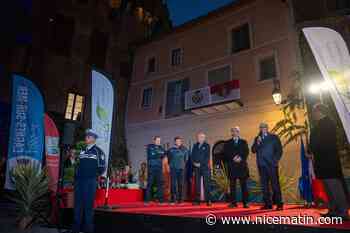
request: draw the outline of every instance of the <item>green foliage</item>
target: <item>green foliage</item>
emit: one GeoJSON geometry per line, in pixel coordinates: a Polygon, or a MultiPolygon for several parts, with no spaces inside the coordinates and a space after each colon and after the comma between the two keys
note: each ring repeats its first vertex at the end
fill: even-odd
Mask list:
{"type": "Polygon", "coordinates": [[[230,187],[230,183],[227,170],[223,162],[221,163],[221,167],[217,168],[214,169],[212,178],[213,180],[216,184],[218,188],[218,191],[224,194],[228,194],[229,192],[230,187]]]}
{"type": "Polygon", "coordinates": [[[44,169],[40,170],[38,167],[31,164],[25,165],[17,165],[11,172],[11,176],[14,182],[15,188],[14,194],[7,197],[16,204],[16,209],[19,219],[26,218],[32,218],[36,219],[39,214],[44,215],[47,213],[49,204],[48,193],[49,195],[48,184],[48,178],[47,174],[44,169]]]}
{"type": "Polygon", "coordinates": [[[77,152],[78,155],[80,152],[80,151],[85,150],[87,146],[85,142],[84,141],[80,141],[76,143],[75,147],[74,147],[77,152]]]}
{"type": "MultiPolygon", "coordinates": [[[[296,188],[297,182],[298,180],[295,175],[286,174],[285,169],[280,164],[279,169],[279,180],[282,194],[284,199],[288,202],[294,203],[299,202],[300,202],[300,198],[299,198],[295,188],[296,188]]],[[[256,168],[252,173],[251,177],[249,178],[254,182],[250,182],[255,185],[249,187],[249,191],[252,196],[254,197],[262,195],[262,188],[260,183],[260,179],[256,168]]],[[[258,198],[252,198],[255,199],[260,199],[258,198]]]]}
{"type": "Polygon", "coordinates": [[[277,134],[282,140],[284,146],[285,146],[294,141],[297,141],[301,137],[308,138],[308,133],[309,125],[307,120],[300,122],[298,116],[300,112],[304,115],[305,119],[307,118],[307,113],[302,92],[302,86],[300,78],[300,74],[298,72],[294,72],[292,76],[294,79],[293,86],[290,91],[290,92],[282,104],[281,110],[283,114],[283,118],[274,125],[272,132],[277,134]]]}
{"type": "Polygon", "coordinates": [[[65,184],[73,184],[74,182],[75,171],[75,167],[68,167],[70,168],[66,168],[65,167],[64,172],[63,180],[65,184]]]}
{"type": "MultiPolygon", "coordinates": [[[[292,176],[286,173],[281,165],[279,168],[279,178],[281,189],[282,194],[287,201],[292,203],[301,202],[295,189],[298,180],[296,176],[292,176]]],[[[222,162],[220,167],[215,169],[212,176],[217,188],[216,192],[225,195],[229,194],[230,190],[230,183],[227,170],[222,162]]],[[[262,201],[262,188],[260,183],[260,179],[256,168],[250,173],[253,173],[248,180],[250,197],[251,201],[262,201]]]]}

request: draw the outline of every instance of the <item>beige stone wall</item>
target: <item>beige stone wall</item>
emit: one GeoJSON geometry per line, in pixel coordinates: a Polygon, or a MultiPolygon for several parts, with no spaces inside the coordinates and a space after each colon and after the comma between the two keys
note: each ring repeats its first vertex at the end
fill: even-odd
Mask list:
{"type": "MultiPolygon", "coordinates": [[[[128,127],[127,131],[129,155],[131,163],[135,171],[146,158],[145,145],[151,143],[153,135],[160,135],[164,144],[173,144],[173,138],[178,135],[183,137],[186,145],[196,142],[195,141],[197,131],[204,131],[207,135],[209,144],[213,146],[217,141],[230,138],[230,128],[236,125],[240,126],[241,130],[241,136],[247,140],[250,147],[258,131],[258,126],[261,121],[265,121],[272,126],[280,119],[281,115],[280,109],[271,103],[267,103],[258,107],[252,108],[247,107],[236,111],[218,114],[211,114],[204,116],[186,116],[175,119],[163,120],[144,123],[128,127]]],[[[300,175],[300,144],[294,142],[284,148],[284,154],[281,161],[281,165],[282,171],[281,176],[288,177],[289,180],[293,179],[296,181],[300,175]]],[[[249,157],[249,165],[252,176],[257,178],[255,156],[252,152],[249,157]]],[[[297,195],[297,183],[292,183],[289,191],[297,195]]],[[[290,197],[290,193],[285,193],[286,199],[291,200],[295,198],[290,197]]]]}

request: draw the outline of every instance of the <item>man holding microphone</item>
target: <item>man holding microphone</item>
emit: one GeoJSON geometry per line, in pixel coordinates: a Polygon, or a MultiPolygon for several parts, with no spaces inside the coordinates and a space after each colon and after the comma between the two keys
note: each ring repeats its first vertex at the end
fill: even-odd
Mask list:
{"type": "Polygon", "coordinates": [[[260,131],[258,135],[255,139],[252,148],[252,152],[256,154],[256,159],[262,187],[263,193],[263,197],[264,205],[261,209],[271,209],[274,201],[277,205],[277,210],[283,210],[283,205],[281,191],[279,180],[279,162],[282,156],[283,151],[280,139],[277,135],[273,134],[268,131],[268,125],[265,123],[260,123],[260,131]],[[270,185],[271,183],[273,194],[273,201],[272,199],[270,189],[270,185]]]}

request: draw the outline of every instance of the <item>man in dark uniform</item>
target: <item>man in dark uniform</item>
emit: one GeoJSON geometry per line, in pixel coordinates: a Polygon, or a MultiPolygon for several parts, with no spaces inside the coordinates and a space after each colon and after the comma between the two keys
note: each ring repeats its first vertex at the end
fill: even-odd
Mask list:
{"type": "Polygon", "coordinates": [[[85,150],[81,151],[79,156],[79,160],[76,171],[74,185],[74,217],[73,232],[76,233],[81,232],[81,215],[83,215],[84,221],[84,232],[89,233],[94,232],[93,205],[95,197],[96,188],[97,184],[97,176],[101,175],[105,172],[106,166],[105,159],[105,155],[103,151],[96,145],[96,140],[99,136],[92,130],[87,130],[85,138],[85,142],[87,146],[85,150]]]}
{"type": "Polygon", "coordinates": [[[314,164],[315,174],[317,178],[323,181],[325,188],[325,190],[329,198],[329,212],[324,216],[338,216],[347,220],[349,219],[348,212],[349,204],[346,197],[347,190],[345,190],[346,186],[344,180],[341,164],[337,148],[337,143],[336,126],[331,119],[327,116],[328,110],[326,106],[322,104],[316,104],[313,108],[313,116],[316,122],[314,127],[312,128],[310,136],[310,143],[308,151],[312,156],[314,160],[314,164]]]}
{"type": "Polygon", "coordinates": [[[254,143],[252,147],[252,152],[256,154],[256,159],[262,187],[263,191],[263,197],[264,205],[261,209],[271,209],[274,201],[277,205],[277,210],[282,210],[283,206],[281,190],[279,180],[279,162],[282,156],[283,151],[280,139],[277,135],[273,134],[268,131],[268,125],[265,123],[260,123],[260,131],[259,135],[255,138],[254,143]],[[270,185],[271,183],[273,194],[273,201],[272,199],[270,189],[270,185]]]}
{"type": "Polygon", "coordinates": [[[189,155],[188,149],[183,145],[183,141],[181,137],[175,137],[174,142],[175,140],[175,145],[169,149],[167,154],[169,163],[171,180],[171,201],[172,205],[176,201],[180,204],[183,200],[184,171],[189,155]]]}
{"type": "Polygon", "coordinates": [[[248,196],[247,179],[249,176],[249,171],[247,162],[247,158],[249,153],[249,148],[246,140],[240,138],[240,130],[238,126],[231,129],[232,139],[226,142],[224,146],[224,160],[228,166],[228,170],[230,181],[230,188],[231,204],[228,206],[231,208],[237,207],[236,190],[236,183],[237,179],[239,180],[242,193],[242,200],[244,208],[249,208],[248,203],[248,196]]]}
{"type": "Polygon", "coordinates": [[[163,194],[163,181],[162,162],[165,155],[165,151],[163,147],[161,145],[161,139],[158,135],[153,138],[153,143],[148,145],[147,148],[147,162],[148,166],[147,185],[145,199],[145,203],[147,206],[150,200],[151,200],[152,186],[154,182],[156,182],[157,190],[157,196],[160,203],[162,204],[164,199],[163,194]]]}
{"type": "Polygon", "coordinates": [[[206,136],[203,132],[197,134],[197,143],[193,145],[191,156],[191,160],[193,167],[194,174],[195,180],[196,198],[194,204],[195,205],[200,205],[201,183],[201,177],[203,177],[204,188],[205,196],[205,200],[208,206],[212,205],[211,204],[210,183],[210,146],[206,141],[206,136]]]}

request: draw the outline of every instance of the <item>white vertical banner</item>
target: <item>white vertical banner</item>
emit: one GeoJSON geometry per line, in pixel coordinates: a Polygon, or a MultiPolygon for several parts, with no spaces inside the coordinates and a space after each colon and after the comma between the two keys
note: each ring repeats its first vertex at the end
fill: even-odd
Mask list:
{"type": "Polygon", "coordinates": [[[341,35],[337,32],[331,29],[322,27],[311,27],[309,28],[304,28],[303,31],[312,51],[324,79],[329,87],[331,96],[335,104],[336,108],[341,120],[349,142],[350,142],[350,58],[349,51],[345,42],[341,35]]]}
{"type": "MultiPolygon", "coordinates": [[[[114,89],[112,84],[110,80],[106,76],[99,72],[92,70],[92,118],[91,116],[92,124],[92,129],[98,134],[98,138],[96,144],[102,149],[106,156],[106,165],[108,168],[108,163],[110,154],[111,138],[111,134],[113,117],[114,99],[114,89]]],[[[108,169],[105,170],[104,177],[106,174],[108,169]]]]}

